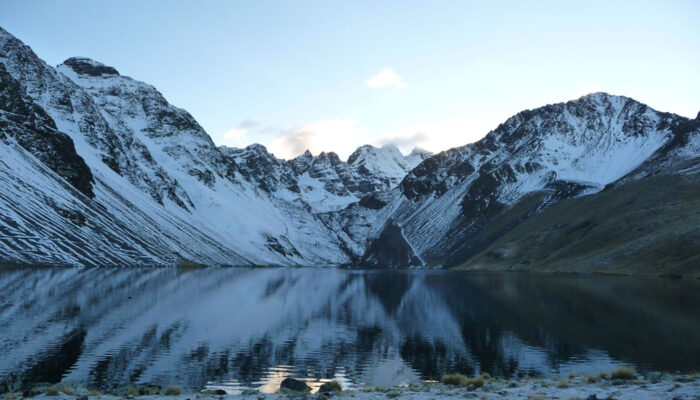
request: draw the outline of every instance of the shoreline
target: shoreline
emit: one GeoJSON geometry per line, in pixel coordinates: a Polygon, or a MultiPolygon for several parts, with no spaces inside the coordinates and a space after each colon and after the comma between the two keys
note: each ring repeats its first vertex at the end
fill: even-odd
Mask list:
{"type": "Polygon", "coordinates": [[[137,398],[143,400],[222,400],[233,399],[270,400],[293,398],[326,399],[331,397],[376,400],[392,399],[397,398],[419,400],[478,399],[482,400],[501,399],[544,400],[552,399],[575,400],[600,400],[604,399],[625,400],[647,400],[658,399],[681,400],[700,400],[700,374],[682,375],[657,374],[645,377],[637,376],[632,379],[617,379],[580,375],[564,378],[527,378],[519,379],[469,378],[469,382],[481,380],[479,384],[452,385],[436,382],[417,383],[387,387],[363,388],[324,393],[295,392],[284,388],[279,393],[265,393],[250,389],[234,394],[206,391],[190,393],[182,393],[178,387],[170,387],[163,390],[154,386],[143,385],[138,387],[153,390],[140,395],[132,390],[136,387],[118,389],[107,394],[67,384],[59,384],[44,388],[42,392],[32,396],[28,393],[12,392],[1,395],[3,400],[17,400],[26,398],[54,400],[129,400],[137,398]]]}

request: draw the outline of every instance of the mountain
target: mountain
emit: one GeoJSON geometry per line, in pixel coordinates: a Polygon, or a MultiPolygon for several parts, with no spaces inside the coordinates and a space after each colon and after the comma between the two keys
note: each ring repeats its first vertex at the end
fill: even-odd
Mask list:
{"type": "Polygon", "coordinates": [[[264,191],[282,199],[296,199],[301,200],[311,207],[314,212],[325,212],[336,211],[360,200],[368,194],[390,189],[397,186],[410,169],[429,156],[428,152],[417,150],[405,157],[396,146],[385,146],[378,148],[368,145],[358,148],[345,163],[334,152],[324,153],[314,156],[308,151],[289,161],[278,159],[263,146],[258,144],[254,144],[242,149],[220,146],[219,150],[227,157],[234,161],[244,178],[264,191]]]}
{"type": "MultiPolygon", "coordinates": [[[[117,69],[84,57],[71,57],[55,68],[46,64],[26,45],[0,28],[0,181],[6,190],[0,192],[0,262],[21,264],[96,265],[360,265],[385,268],[424,267],[507,268],[554,268],[549,261],[569,259],[565,237],[555,236],[563,256],[546,260],[526,249],[549,251],[547,246],[536,247],[537,232],[562,232],[566,223],[552,215],[567,215],[562,209],[605,210],[611,214],[622,212],[609,193],[635,193],[640,216],[659,199],[644,191],[647,186],[658,192],[675,187],[689,199],[663,215],[671,221],[685,220],[685,240],[669,234],[661,242],[648,235],[643,244],[629,235],[615,249],[661,246],[671,252],[679,245],[678,257],[665,258],[668,270],[688,263],[699,250],[692,240],[698,233],[698,204],[692,200],[697,186],[700,124],[695,120],[660,112],[626,97],[597,93],[576,100],[520,112],[478,142],[433,155],[418,149],[405,157],[395,146],[361,146],[344,162],[335,153],[303,154],[291,160],[278,159],[258,143],[241,149],[218,146],[188,112],[170,104],[155,87],[120,74],[117,69]]],[[[586,269],[603,270],[617,259],[612,257],[586,269]]],[[[589,253],[579,252],[577,260],[593,259],[589,253]]]]}
{"type": "Polygon", "coordinates": [[[317,213],[335,210],[357,201],[367,192],[388,186],[384,181],[339,160],[335,153],[321,154],[304,163],[303,156],[289,162],[276,159],[260,145],[241,150],[218,148],[190,114],[169,104],[154,87],[120,74],[117,69],[87,58],[73,56],[54,69],[37,57],[32,50],[4,30],[0,30],[0,56],[4,93],[0,107],[3,111],[3,161],[22,159],[28,165],[20,170],[6,169],[1,172],[3,181],[22,186],[4,196],[0,260],[15,263],[77,264],[175,264],[183,262],[224,265],[318,265],[351,263],[352,256],[336,233],[325,225],[317,213]],[[74,230],[68,240],[54,233],[74,230]],[[59,197],[72,206],[54,204],[59,197]],[[30,187],[21,181],[44,182],[30,187]],[[46,174],[44,166],[60,176],[46,174]],[[90,252],[97,247],[102,252],[90,252]]]}
{"type": "MultiPolygon", "coordinates": [[[[359,240],[364,236],[380,241],[386,241],[385,230],[392,230],[394,240],[405,243],[393,245],[411,249],[424,266],[455,266],[466,262],[523,221],[566,199],[584,196],[588,197],[629,181],[634,182],[659,173],[667,166],[685,163],[696,166],[700,152],[700,125],[697,121],[658,111],[626,97],[595,93],[570,102],[555,104],[519,113],[475,143],[438,154],[422,162],[407,175],[383,207],[377,210],[357,212],[347,217],[345,227],[349,228],[359,222],[372,220],[377,222],[353,237],[359,240]],[[401,235],[395,234],[397,225],[400,229],[401,235]]],[[[392,267],[392,260],[373,253],[371,239],[363,257],[370,265],[392,267]]],[[[691,233],[697,238],[699,225],[697,203],[689,203],[689,213],[693,216],[691,233]]],[[[687,167],[675,172],[687,176],[697,186],[697,168],[687,167]]],[[[700,250],[697,245],[691,245],[688,253],[697,255],[700,250]]]]}

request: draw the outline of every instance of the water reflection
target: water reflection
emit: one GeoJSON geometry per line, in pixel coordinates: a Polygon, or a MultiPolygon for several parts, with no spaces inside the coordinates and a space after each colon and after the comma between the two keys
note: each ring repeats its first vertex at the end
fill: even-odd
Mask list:
{"type": "Polygon", "coordinates": [[[26,385],[70,379],[106,389],[134,383],[175,384],[192,391],[214,386],[235,393],[251,387],[273,392],[287,375],[306,379],[312,387],[330,379],[341,380],[346,387],[389,385],[439,377],[446,372],[479,373],[483,371],[502,376],[524,374],[547,375],[610,369],[623,362],[644,369],[683,371],[700,369],[700,281],[648,278],[388,271],[353,272],[330,269],[19,269],[0,272],[0,381],[21,380],[26,385]]]}

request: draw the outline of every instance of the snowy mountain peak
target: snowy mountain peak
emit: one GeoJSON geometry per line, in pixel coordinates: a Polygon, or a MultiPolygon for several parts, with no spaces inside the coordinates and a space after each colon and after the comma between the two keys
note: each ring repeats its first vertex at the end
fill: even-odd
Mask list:
{"type": "Polygon", "coordinates": [[[424,160],[432,156],[432,153],[426,150],[417,147],[412,150],[410,154],[405,157],[405,158],[409,165],[410,169],[414,168],[424,160]]]}
{"type": "Polygon", "coordinates": [[[96,76],[111,75],[119,75],[119,72],[115,68],[85,57],[72,57],[65,60],[62,64],[68,66],[76,73],[82,75],[96,76]]]}
{"type": "Polygon", "coordinates": [[[364,145],[357,148],[349,157],[347,162],[350,164],[356,165],[361,163],[369,158],[386,157],[398,159],[403,158],[403,156],[398,148],[394,145],[385,145],[379,148],[371,145],[364,145]]]}
{"type": "Polygon", "coordinates": [[[348,164],[354,166],[362,174],[376,176],[382,180],[382,184],[387,188],[391,188],[397,185],[405,177],[407,173],[426,157],[413,155],[404,156],[395,145],[385,145],[378,148],[371,145],[364,145],[355,150],[348,159],[348,164]]]}
{"type": "Polygon", "coordinates": [[[432,153],[424,149],[417,147],[415,147],[408,156],[414,156],[427,157],[431,155],[432,155],[432,153]]]}

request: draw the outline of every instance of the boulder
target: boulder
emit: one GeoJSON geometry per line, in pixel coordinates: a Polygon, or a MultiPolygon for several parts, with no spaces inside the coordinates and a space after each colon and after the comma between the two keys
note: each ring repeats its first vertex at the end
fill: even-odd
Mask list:
{"type": "Polygon", "coordinates": [[[286,389],[297,392],[310,392],[311,388],[303,381],[297,379],[291,378],[286,378],[281,382],[280,389],[286,389]]]}

